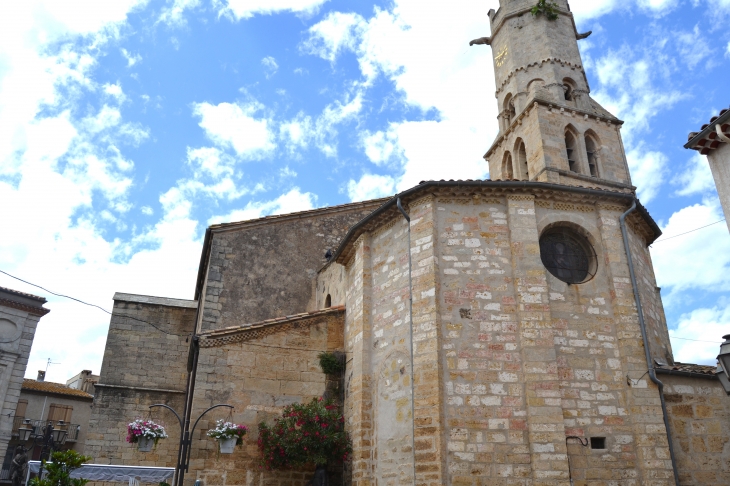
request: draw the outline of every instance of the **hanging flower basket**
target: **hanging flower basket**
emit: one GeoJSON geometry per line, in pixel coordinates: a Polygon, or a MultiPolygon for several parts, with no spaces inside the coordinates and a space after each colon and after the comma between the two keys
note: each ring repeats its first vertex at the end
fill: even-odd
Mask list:
{"type": "Polygon", "coordinates": [[[217,440],[219,444],[219,452],[225,454],[232,454],[235,445],[242,446],[243,442],[243,438],[246,434],[248,430],[246,426],[242,424],[237,424],[220,419],[216,421],[216,428],[208,430],[207,435],[217,440]]]}
{"type": "Polygon", "coordinates": [[[139,451],[144,452],[150,452],[154,445],[155,447],[160,439],[164,439],[168,437],[164,426],[148,419],[137,419],[128,425],[128,434],[126,440],[130,443],[137,443],[139,451]]]}

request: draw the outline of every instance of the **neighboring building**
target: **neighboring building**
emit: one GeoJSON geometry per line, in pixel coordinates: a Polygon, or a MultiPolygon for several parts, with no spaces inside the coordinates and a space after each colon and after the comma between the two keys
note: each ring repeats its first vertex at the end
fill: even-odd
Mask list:
{"type": "Polygon", "coordinates": [[[99,376],[92,374],[91,370],[83,370],[78,374],[66,381],[66,385],[72,388],[76,389],[81,390],[92,395],[94,394],[94,386],[99,380],[99,376]]]}
{"type": "Polygon", "coordinates": [[[206,232],[193,301],[117,293],[85,451],[101,463],[175,466],[179,432],[173,415],[158,408],[151,415],[168,423],[170,438],[146,455],[125,442],[126,422],[148,414],[149,404],[165,403],[180,411],[185,397],[190,333],[199,334],[200,350],[193,400],[193,418],[215,403],[235,405],[233,419],[252,428],[242,450],[224,458],[204,432],[228,412],[210,412],[192,436],[192,462],[186,479],[207,485],[300,485],[308,477],[300,472],[262,472],[259,467],[255,424],[275,418],[284,405],[320,396],[326,388],[316,355],[327,350],[346,351],[345,413],[355,452],[343,478],[347,484],[584,485],[730,485],[730,402],[711,368],[674,363],[665,317],[648,247],[661,234],[657,225],[636,198],[621,140],[621,122],[592,99],[577,45],[578,34],[566,0],[558,0],[558,20],[530,16],[533,0],[501,0],[501,10],[489,12],[501,131],[487,153],[492,181],[426,181],[391,198],[210,227],[206,232]],[[398,208],[399,199],[411,217],[408,225],[398,208]],[[655,372],[667,383],[661,394],[655,372]]]}
{"type": "Polygon", "coordinates": [[[17,405],[26,368],[37,325],[41,317],[51,311],[43,306],[47,299],[6,288],[0,287],[0,403],[2,407],[0,411],[0,450],[4,453],[11,438],[11,433],[13,426],[13,415],[17,405]]]}
{"type": "Polygon", "coordinates": [[[718,116],[712,117],[709,124],[702,125],[700,132],[693,132],[689,134],[687,144],[683,147],[696,150],[707,157],[729,230],[730,228],[730,109],[723,109],[718,116]]]}
{"type": "Polygon", "coordinates": [[[34,460],[39,460],[41,453],[41,446],[19,441],[18,428],[30,426],[33,430],[33,434],[41,434],[44,426],[51,421],[55,428],[61,428],[67,431],[66,440],[60,449],[72,449],[83,454],[93,400],[93,395],[78,389],[72,388],[63,384],[44,381],[45,371],[39,371],[37,380],[27,379],[23,380],[21,392],[13,416],[12,438],[4,452],[4,459],[0,476],[0,480],[8,481],[10,464],[14,450],[17,445],[24,445],[28,450],[28,458],[34,460]],[[64,422],[59,426],[59,420],[64,422]]]}

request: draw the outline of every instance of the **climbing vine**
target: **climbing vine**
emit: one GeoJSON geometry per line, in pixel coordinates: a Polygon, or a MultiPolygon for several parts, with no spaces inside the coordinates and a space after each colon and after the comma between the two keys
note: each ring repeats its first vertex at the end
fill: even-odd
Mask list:
{"type": "Polygon", "coordinates": [[[550,2],[546,0],[539,0],[538,2],[531,10],[532,15],[536,17],[542,14],[545,14],[546,18],[552,21],[557,20],[558,16],[558,11],[557,13],[558,5],[554,2],[550,2]]]}

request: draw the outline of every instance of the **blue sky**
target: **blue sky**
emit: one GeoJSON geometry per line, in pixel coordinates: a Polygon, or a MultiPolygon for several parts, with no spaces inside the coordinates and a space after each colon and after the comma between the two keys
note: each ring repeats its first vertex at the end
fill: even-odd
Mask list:
{"type": "MultiPolygon", "coordinates": [[[[487,11],[498,2],[482,0],[427,1],[302,0],[30,1],[0,4],[0,203],[3,207],[0,270],[110,309],[115,291],[192,299],[203,234],[207,225],[390,195],[427,179],[486,178],[489,172],[482,157],[497,133],[491,54],[486,46],[468,47],[468,40],[489,34],[487,11]]],[[[726,89],[730,71],[730,1],[633,0],[572,1],[579,31],[592,30],[594,35],[580,43],[593,97],[625,122],[622,133],[638,194],[669,238],[724,218],[705,159],[682,148],[689,134],[730,104],[726,89]]],[[[677,360],[713,364],[721,336],[730,331],[730,238],[724,222],[683,236],[655,243],[652,253],[672,335],[677,360]]],[[[48,380],[63,381],[84,368],[99,372],[109,317],[95,309],[55,297],[1,275],[0,285],[47,296],[52,312],[42,319],[27,371],[30,378],[51,358],[48,380]]]]}

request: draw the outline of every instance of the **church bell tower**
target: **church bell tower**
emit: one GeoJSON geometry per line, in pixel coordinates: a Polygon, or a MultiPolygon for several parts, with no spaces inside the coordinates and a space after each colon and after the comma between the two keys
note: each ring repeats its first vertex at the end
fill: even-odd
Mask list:
{"type": "Polygon", "coordinates": [[[472,41],[472,44],[490,44],[492,48],[498,107],[499,134],[483,158],[488,160],[491,180],[525,180],[597,187],[614,190],[633,191],[620,133],[622,122],[598,104],[590,95],[590,89],[578,48],[578,41],[591,33],[578,34],[567,0],[546,1],[547,8],[536,15],[532,15],[535,0],[500,0],[499,11],[489,10],[492,36],[472,41]]]}

